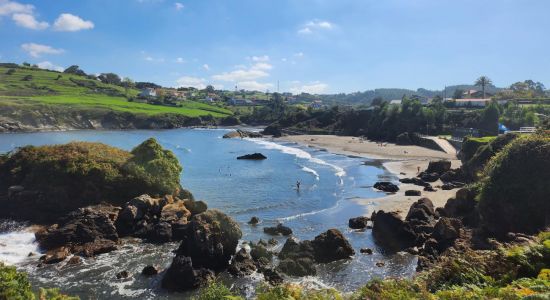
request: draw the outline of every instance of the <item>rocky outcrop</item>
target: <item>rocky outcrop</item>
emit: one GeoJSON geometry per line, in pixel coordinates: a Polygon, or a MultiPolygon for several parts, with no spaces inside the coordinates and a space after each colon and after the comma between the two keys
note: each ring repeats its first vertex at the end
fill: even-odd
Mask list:
{"type": "Polygon", "coordinates": [[[274,137],[281,137],[282,135],[283,134],[280,126],[276,124],[272,124],[272,125],[267,126],[261,133],[265,135],[270,135],[274,137]]]}
{"type": "Polygon", "coordinates": [[[292,276],[302,276],[315,275],[316,271],[314,263],[327,263],[343,259],[348,259],[356,253],[341,232],[335,229],[331,229],[319,235],[312,241],[307,240],[299,242],[296,238],[292,237],[287,240],[284,245],[278,256],[280,260],[277,270],[292,276]]]}
{"type": "Polygon", "coordinates": [[[400,191],[399,190],[398,186],[390,182],[377,182],[374,184],[374,188],[389,193],[394,193],[398,191],[400,191]]]}
{"type": "Polygon", "coordinates": [[[232,131],[223,135],[223,138],[260,138],[264,136],[260,133],[256,132],[248,131],[237,129],[236,131],[232,131]]]}
{"type": "MultiPolygon", "coordinates": [[[[58,221],[58,223],[36,233],[36,238],[40,248],[49,252],[56,253],[55,257],[59,257],[58,253],[67,253],[66,257],[69,253],[74,253],[79,255],[88,257],[112,251],[117,248],[118,236],[114,222],[116,219],[119,208],[107,205],[99,205],[80,209],[70,213],[58,221]]],[[[47,259],[48,262],[57,261],[57,259],[47,259]]],[[[47,257],[52,255],[46,254],[47,257]]]]}
{"type": "Polygon", "coordinates": [[[241,248],[235,255],[231,261],[230,265],[228,270],[232,275],[240,277],[252,274],[256,270],[256,266],[251,254],[248,253],[245,248],[241,248]]]}
{"type": "Polygon", "coordinates": [[[447,160],[440,160],[438,161],[430,161],[427,169],[426,170],[427,173],[433,173],[442,174],[450,170],[451,168],[451,162],[447,160]]]}
{"type": "Polygon", "coordinates": [[[237,157],[238,160],[262,160],[267,159],[267,157],[260,153],[252,153],[254,154],[249,154],[237,157]]]}
{"type": "Polygon", "coordinates": [[[264,227],[263,229],[264,233],[271,235],[278,235],[287,236],[292,234],[292,229],[288,227],[281,224],[276,225],[278,226],[272,227],[264,227]]]}
{"type": "Polygon", "coordinates": [[[372,232],[375,240],[386,252],[395,252],[403,250],[413,246],[416,244],[416,235],[408,223],[402,220],[402,219],[397,212],[385,212],[381,210],[373,213],[371,219],[373,222],[373,228],[372,232]]]}
{"type": "Polygon", "coordinates": [[[211,281],[216,277],[214,272],[205,268],[198,267],[194,267],[191,258],[186,256],[181,255],[175,257],[163,278],[161,284],[164,289],[175,291],[184,291],[198,288],[205,285],[211,281]]]}
{"type": "Polygon", "coordinates": [[[370,220],[368,217],[362,216],[361,217],[351,218],[349,219],[348,224],[349,228],[354,229],[363,229],[367,227],[370,220]]]}
{"type": "Polygon", "coordinates": [[[403,178],[398,180],[402,183],[411,184],[412,184],[424,187],[431,187],[430,183],[426,182],[423,180],[419,178],[403,178]]]}

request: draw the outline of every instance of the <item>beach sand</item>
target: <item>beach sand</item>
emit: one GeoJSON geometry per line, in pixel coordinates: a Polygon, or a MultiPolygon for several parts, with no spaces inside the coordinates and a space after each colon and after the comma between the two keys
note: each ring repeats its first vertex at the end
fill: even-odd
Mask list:
{"type": "MultiPolygon", "coordinates": [[[[401,178],[416,176],[418,166],[422,172],[427,168],[430,160],[446,159],[452,161],[452,168],[458,168],[461,164],[456,155],[417,146],[402,146],[388,143],[381,147],[379,143],[363,140],[357,137],[325,135],[298,135],[294,136],[286,136],[279,139],[312,147],[321,148],[333,153],[363,157],[382,160],[384,168],[401,178]]],[[[446,191],[438,187],[443,183],[439,180],[431,184],[437,192],[424,192],[422,187],[410,184],[398,183],[400,189],[397,193],[380,198],[364,199],[354,199],[359,203],[365,205],[364,215],[370,216],[374,210],[396,211],[405,217],[411,204],[423,197],[427,197],[433,202],[435,207],[443,207],[448,199],[455,196],[457,189],[446,191]],[[406,190],[421,190],[421,197],[412,197],[403,195],[406,190]]]]}

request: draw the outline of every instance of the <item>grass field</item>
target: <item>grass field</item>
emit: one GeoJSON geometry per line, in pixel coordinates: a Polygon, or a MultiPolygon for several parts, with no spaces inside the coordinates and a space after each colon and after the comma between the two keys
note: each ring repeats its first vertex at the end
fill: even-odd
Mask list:
{"type": "Polygon", "coordinates": [[[0,67],[0,105],[28,105],[39,104],[71,106],[76,109],[95,108],[149,115],[153,115],[170,113],[193,117],[211,115],[215,117],[222,117],[233,114],[229,110],[199,102],[189,101],[182,102],[181,107],[162,106],[143,103],[129,102],[126,97],[134,97],[140,92],[135,89],[126,89],[120,86],[105,84],[98,81],[81,76],[29,68],[16,68],[13,74],[7,74],[10,68],[0,67]],[[33,76],[25,80],[28,75],[33,76]]]}

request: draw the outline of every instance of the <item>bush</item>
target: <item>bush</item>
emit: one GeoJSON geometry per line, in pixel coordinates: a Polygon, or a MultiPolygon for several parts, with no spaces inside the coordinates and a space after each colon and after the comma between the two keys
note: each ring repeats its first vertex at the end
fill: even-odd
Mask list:
{"type": "Polygon", "coordinates": [[[259,300],[341,300],[344,298],[336,290],[332,289],[310,290],[304,290],[301,286],[293,284],[287,284],[283,285],[274,287],[268,287],[264,286],[259,288],[256,299],[259,300]]]}
{"type": "Polygon", "coordinates": [[[204,288],[200,290],[199,294],[200,295],[192,299],[197,300],[242,300],[242,298],[235,295],[231,292],[231,290],[221,283],[216,281],[214,281],[204,288]]]}
{"type": "Polygon", "coordinates": [[[6,266],[0,263],[0,299],[21,300],[36,299],[31,289],[31,285],[28,279],[26,274],[17,272],[15,267],[6,266]]]}
{"type": "Polygon", "coordinates": [[[22,80],[23,81],[30,81],[34,78],[33,77],[32,75],[27,75],[23,77],[22,80]]]}
{"type": "Polygon", "coordinates": [[[407,299],[433,299],[423,286],[410,280],[399,280],[395,279],[381,280],[376,279],[371,281],[365,286],[355,293],[352,297],[353,300],[372,299],[402,300],[407,299]]]}
{"type": "Polygon", "coordinates": [[[482,171],[489,160],[517,137],[517,134],[510,133],[496,137],[492,137],[477,139],[468,139],[465,144],[469,143],[468,151],[472,151],[474,147],[477,147],[473,154],[468,154],[471,156],[463,155],[463,164],[464,162],[463,168],[465,171],[472,179],[477,178],[478,174],[482,171]]]}
{"type": "Polygon", "coordinates": [[[8,69],[5,74],[7,75],[11,75],[15,73],[15,69],[11,68],[12,69],[8,69]]]}
{"type": "Polygon", "coordinates": [[[508,145],[489,162],[484,172],[485,177],[482,181],[479,208],[484,228],[490,233],[501,237],[510,232],[536,233],[547,225],[547,217],[550,213],[550,206],[547,201],[550,197],[550,185],[548,179],[548,170],[550,170],[550,134],[519,137],[508,145]]]}

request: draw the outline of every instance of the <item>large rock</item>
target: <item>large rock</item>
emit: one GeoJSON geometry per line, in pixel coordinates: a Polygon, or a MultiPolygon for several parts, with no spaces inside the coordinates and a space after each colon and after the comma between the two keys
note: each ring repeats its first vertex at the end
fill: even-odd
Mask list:
{"type": "Polygon", "coordinates": [[[116,218],[117,212],[119,208],[107,205],[99,205],[79,209],[68,214],[60,219],[58,223],[42,231],[36,232],[36,238],[40,247],[45,250],[50,250],[62,247],[68,247],[73,252],[79,252],[88,249],[86,252],[92,255],[101,252],[105,252],[109,249],[113,250],[113,246],[118,240],[118,235],[113,222],[116,218]]]}
{"type": "Polygon", "coordinates": [[[406,221],[412,221],[428,223],[432,222],[436,216],[433,203],[427,198],[422,198],[412,204],[406,217],[406,221]]]}
{"type": "Polygon", "coordinates": [[[390,182],[377,182],[374,184],[374,188],[385,192],[392,193],[399,191],[399,190],[398,186],[390,182]]]}
{"type": "Polygon", "coordinates": [[[238,160],[262,160],[267,159],[267,157],[260,153],[254,153],[252,154],[248,154],[241,156],[237,157],[238,160]]]}
{"type": "Polygon", "coordinates": [[[360,216],[362,217],[351,218],[349,219],[348,224],[349,228],[354,229],[363,229],[367,227],[368,225],[369,218],[364,216],[360,216]]]}
{"type": "Polygon", "coordinates": [[[314,249],[315,257],[315,261],[322,263],[326,263],[338,260],[351,258],[350,257],[355,254],[355,253],[351,245],[339,230],[335,229],[331,229],[319,235],[312,241],[312,245],[314,249]]]}
{"type": "Polygon", "coordinates": [[[409,190],[405,191],[405,196],[421,196],[421,191],[417,190],[409,190]]]}
{"type": "Polygon", "coordinates": [[[460,232],[462,227],[462,223],[459,219],[443,217],[439,219],[434,228],[432,235],[433,238],[440,242],[450,243],[460,236],[460,232]]]}
{"type": "Polygon", "coordinates": [[[425,182],[432,183],[438,180],[440,176],[439,173],[431,172],[421,172],[418,176],[421,180],[425,182]]]}
{"type": "Polygon", "coordinates": [[[203,201],[185,200],[184,202],[184,206],[190,211],[192,215],[196,215],[205,212],[208,208],[207,204],[203,201]]]}
{"type": "Polygon", "coordinates": [[[430,161],[427,170],[426,168],[426,173],[436,173],[440,175],[450,170],[451,168],[451,162],[447,160],[440,160],[438,161],[430,161]]]}
{"type": "Polygon", "coordinates": [[[190,257],[181,255],[175,257],[171,265],[166,272],[162,280],[162,287],[165,289],[175,291],[184,291],[198,288],[205,285],[210,281],[214,279],[214,272],[204,268],[195,268],[190,257]]]}
{"type": "Polygon", "coordinates": [[[129,235],[140,229],[140,225],[141,221],[152,221],[153,218],[161,213],[163,206],[167,204],[166,198],[154,198],[148,195],[141,195],[133,199],[126,203],[120,212],[117,219],[116,224],[117,230],[121,236],[129,235]]]}
{"type": "Polygon", "coordinates": [[[373,222],[373,228],[372,232],[375,240],[386,252],[395,252],[404,250],[415,245],[416,241],[416,236],[414,232],[407,223],[403,221],[397,212],[385,212],[381,210],[373,213],[371,219],[373,222]]]}
{"type": "Polygon", "coordinates": [[[430,183],[426,182],[419,178],[413,177],[415,178],[403,178],[398,180],[402,183],[411,184],[412,184],[424,187],[431,187],[430,183]]]}
{"type": "Polygon", "coordinates": [[[288,275],[301,277],[304,276],[311,276],[316,275],[316,271],[314,262],[311,258],[307,257],[299,257],[295,259],[282,259],[277,267],[277,270],[288,275]]]}
{"type": "Polygon", "coordinates": [[[232,260],[228,270],[232,275],[241,277],[252,274],[256,269],[253,258],[245,249],[246,248],[241,248],[235,255],[232,260]]]}
{"type": "Polygon", "coordinates": [[[292,234],[292,229],[288,227],[281,224],[279,224],[275,227],[264,227],[263,229],[264,233],[271,235],[278,235],[287,236],[292,234]]]}
{"type": "Polygon", "coordinates": [[[207,210],[206,212],[193,216],[190,221],[187,228],[187,236],[182,242],[177,251],[177,256],[186,256],[192,259],[194,268],[199,268],[204,267],[216,271],[221,271],[227,267],[231,258],[235,253],[239,240],[243,235],[237,223],[227,215],[217,210],[207,210]]]}

